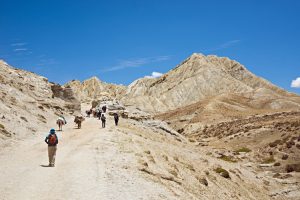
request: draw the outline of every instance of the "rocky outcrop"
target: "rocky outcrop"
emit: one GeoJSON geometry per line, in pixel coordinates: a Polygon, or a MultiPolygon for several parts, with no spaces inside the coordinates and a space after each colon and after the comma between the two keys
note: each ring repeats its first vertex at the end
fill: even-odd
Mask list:
{"type": "Polygon", "coordinates": [[[85,102],[89,103],[93,101],[94,100],[108,101],[109,100],[119,99],[124,95],[126,90],[126,86],[111,84],[103,82],[96,77],[93,77],[87,80],[86,80],[81,83],[81,82],[77,80],[73,80],[65,85],[67,87],[73,88],[72,89],[76,95],[77,98],[81,100],[81,102],[85,102]]]}
{"type": "Polygon", "coordinates": [[[81,106],[80,101],[76,98],[74,93],[71,87],[69,86],[64,87],[57,84],[53,84],[52,86],[51,84],[51,89],[53,93],[52,97],[60,98],[60,99],[64,100],[66,105],[64,106],[72,113],[73,113],[77,111],[80,111],[81,106]]]}

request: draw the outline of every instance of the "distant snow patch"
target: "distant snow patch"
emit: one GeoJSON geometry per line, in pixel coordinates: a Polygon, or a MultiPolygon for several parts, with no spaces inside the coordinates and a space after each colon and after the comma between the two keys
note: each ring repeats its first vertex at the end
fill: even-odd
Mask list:
{"type": "Polygon", "coordinates": [[[299,77],[297,78],[295,79],[297,80],[293,80],[291,84],[291,87],[296,88],[300,88],[300,77],[299,77]]]}
{"type": "Polygon", "coordinates": [[[152,72],[151,76],[144,76],[147,78],[157,78],[163,75],[162,73],[156,72],[152,72]]]}

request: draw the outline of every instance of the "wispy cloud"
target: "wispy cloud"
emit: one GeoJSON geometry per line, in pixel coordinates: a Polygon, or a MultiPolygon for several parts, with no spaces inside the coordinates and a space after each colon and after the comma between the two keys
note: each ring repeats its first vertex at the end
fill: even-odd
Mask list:
{"type": "Polygon", "coordinates": [[[157,78],[163,75],[162,73],[158,72],[152,72],[151,76],[145,76],[145,78],[157,78]]]}
{"type": "Polygon", "coordinates": [[[147,64],[159,62],[168,60],[172,57],[168,55],[165,56],[161,56],[151,57],[140,58],[127,60],[122,60],[116,65],[105,69],[101,71],[105,72],[121,70],[126,68],[130,68],[139,67],[147,64]]]}
{"type": "Polygon", "coordinates": [[[299,77],[294,80],[292,80],[291,85],[292,88],[300,88],[300,77],[299,77]]]}
{"type": "Polygon", "coordinates": [[[216,47],[211,49],[205,50],[208,51],[215,51],[229,48],[236,45],[242,41],[240,40],[231,40],[229,41],[228,41],[224,43],[223,43],[216,47]]]}
{"type": "Polygon", "coordinates": [[[15,46],[21,47],[19,46],[24,46],[28,43],[22,42],[18,43],[12,43],[11,46],[17,47],[15,46]]]}
{"type": "Polygon", "coordinates": [[[19,51],[27,51],[29,49],[25,48],[17,48],[13,50],[16,52],[19,51]]]}

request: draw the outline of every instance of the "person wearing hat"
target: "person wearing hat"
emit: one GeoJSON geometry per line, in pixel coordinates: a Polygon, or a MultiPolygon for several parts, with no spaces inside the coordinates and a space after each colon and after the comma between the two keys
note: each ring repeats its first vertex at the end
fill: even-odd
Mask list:
{"type": "Polygon", "coordinates": [[[55,129],[51,129],[49,134],[45,139],[45,141],[48,145],[48,151],[49,163],[49,167],[54,167],[55,165],[55,159],[57,147],[58,142],[58,138],[55,132],[55,129]]]}

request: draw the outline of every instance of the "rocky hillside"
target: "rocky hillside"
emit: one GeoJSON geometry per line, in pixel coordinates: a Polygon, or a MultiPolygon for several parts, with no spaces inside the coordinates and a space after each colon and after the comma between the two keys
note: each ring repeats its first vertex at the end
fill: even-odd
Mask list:
{"type": "Polygon", "coordinates": [[[75,97],[72,90],[49,82],[45,77],[39,76],[33,73],[18,69],[13,68],[3,61],[0,61],[0,130],[0,139],[11,137],[15,137],[18,138],[27,136],[29,134],[33,134],[42,128],[46,128],[51,121],[53,127],[53,122],[59,114],[68,115],[80,111],[80,102],[75,97]]]}
{"type": "Polygon", "coordinates": [[[126,94],[122,100],[127,105],[135,105],[143,110],[151,112],[162,112],[171,110],[185,106],[210,98],[219,98],[216,96],[225,95],[238,94],[243,98],[247,98],[252,107],[257,108],[268,108],[275,109],[300,107],[300,100],[299,96],[289,93],[265,80],[256,76],[250,72],[242,65],[236,61],[221,57],[213,56],[205,56],[201,54],[194,54],[175,68],[159,78],[154,79],[146,78],[140,79],[134,82],[129,86],[126,94]]]}
{"type": "Polygon", "coordinates": [[[124,95],[126,90],[126,86],[112,84],[106,83],[100,80],[96,77],[93,77],[87,80],[86,80],[81,83],[80,81],[76,80],[74,80],[66,84],[65,86],[71,87],[75,93],[77,98],[81,100],[81,102],[85,102],[89,103],[94,100],[108,100],[119,99],[124,95]]]}

